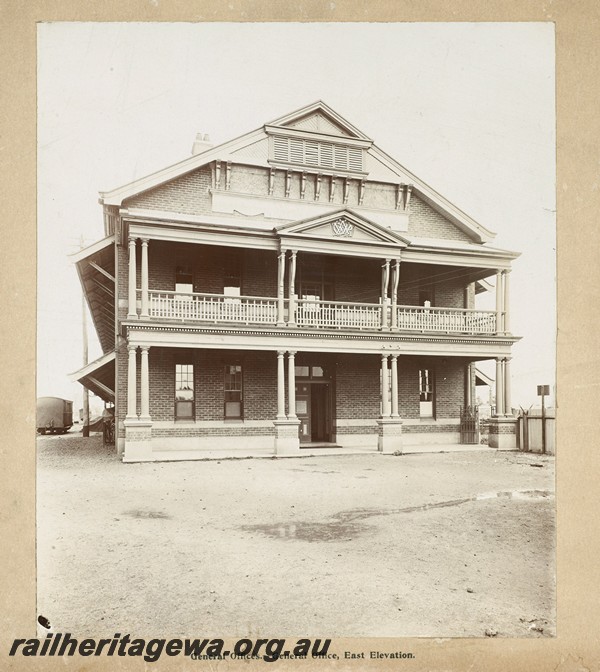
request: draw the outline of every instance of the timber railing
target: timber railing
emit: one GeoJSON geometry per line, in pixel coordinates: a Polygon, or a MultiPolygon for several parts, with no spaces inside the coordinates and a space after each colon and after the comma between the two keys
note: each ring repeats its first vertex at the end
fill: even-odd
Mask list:
{"type": "MultiPolygon", "coordinates": [[[[262,325],[276,325],[278,321],[278,301],[277,297],[227,296],[221,294],[185,293],[170,291],[149,291],[148,296],[148,310],[150,319],[262,325]]],[[[300,328],[378,331],[390,329],[393,308],[388,305],[333,301],[323,301],[316,299],[285,299],[285,322],[300,328]],[[288,314],[291,305],[292,315],[288,314]]],[[[496,312],[483,310],[396,305],[396,324],[391,331],[438,332],[453,334],[496,334],[496,312]]]]}

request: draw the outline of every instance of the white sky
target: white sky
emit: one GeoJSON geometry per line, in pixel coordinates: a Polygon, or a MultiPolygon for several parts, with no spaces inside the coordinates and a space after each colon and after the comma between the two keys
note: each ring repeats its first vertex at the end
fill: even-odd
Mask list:
{"type": "MultiPolygon", "coordinates": [[[[524,339],[513,348],[513,406],[537,404],[536,385],[555,383],[555,152],[554,25],[549,23],[326,24],[272,23],[267,24],[49,23],[38,28],[38,395],[62,396],[80,404],[81,388],[66,377],[82,365],[81,291],[76,272],[66,255],[77,250],[82,235],[87,245],[103,237],[102,212],[97,192],[117,187],[189,156],[196,132],[209,133],[215,145],[321,98],[407,168],[497,235],[492,245],[521,252],[511,275],[511,328],[524,339]]],[[[101,354],[90,322],[90,361],[101,354]]]]}

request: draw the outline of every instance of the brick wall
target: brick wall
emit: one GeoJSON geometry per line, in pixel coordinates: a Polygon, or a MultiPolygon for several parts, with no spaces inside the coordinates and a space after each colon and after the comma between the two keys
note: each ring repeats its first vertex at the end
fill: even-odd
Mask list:
{"type": "Polygon", "coordinates": [[[334,257],[331,262],[334,266],[335,273],[334,290],[335,300],[365,303],[379,303],[381,292],[381,261],[369,259],[334,257]]]}
{"type": "Polygon", "coordinates": [[[396,185],[376,182],[367,182],[364,195],[363,206],[367,208],[374,208],[395,210],[396,206],[396,199],[397,189],[396,185]]]}
{"type": "Polygon", "coordinates": [[[400,281],[399,285],[398,300],[399,305],[419,305],[419,290],[426,289],[433,291],[433,306],[455,308],[465,308],[465,288],[467,284],[467,279],[460,276],[464,270],[454,267],[401,263],[400,281]]]}
{"type": "Polygon", "coordinates": [[[435,381],[436,399],[435,408],[436,418],[457,418],[460,414],[460,408],[465,402],[465,369],[468,363],[463,360],[456,358],[438,358],[436,361],[435,374],[435,381]]]}
{"type": "Polygon", "coordinates": [[[358,419],[369,418],[374,419],[380,416],[380,355],[363,355],[341,354],[337,356],[336,379],[336,419],[358,419]]]}
{"type": "MultiPolygon", "coordinates": [[[[243,352],[165,348],[151,348],[149,356],[150,372],[150,409],[153,422],[172,421],[174,417],[175,363],[194,363],[195,417],[196,421],[222,421],[224,417],[224,368],[227,363],[241,363],[243,367],[244,419],[251,421],[273,421],[277,412],[277,358],[275,352],[243,352]]],[[[380,355],[338,354],[335,358],[325,355],[299,353],[296,364],[322,364],[329,367],[335,390],[334,420],[377,419],[380,415],[380,355]]],[[[399,413],[403,419],[419,419],[419,368],[429,367],[433,371],[435,395],[435,420],[458,418],[460,406],[464,404],[464,380],[466,361],[456,358],[425,358],[401,356],[398,361],[399,395],[399,413]]],[[[121,421],[126,416],[128,351],[123,347],[117,352],[118,414],[121,421]]],[[[360,427],[337,428],[339,434],[363,431],[360,427]]],[[[139,409],[140,356],[138,352],[137,361],[138,393],[138,413],[139,409]]],[[[197,430],[183,427],[176,431],[186,435],[197,430]]],[[[170,430],[158,428],[164,435],[170,430]]],[[[254,428],[255,433],[261,433],[261,428],[254,428]]],[[[374,431],[371,426],[364,431],[374,431]]]]}
{"type": "Polygon", "coordinates": [[[177,363],[194,365],[195,415],[196,421],[224,421],[224,370],[226,364],[241,364],[243,369],[244,420],[274,420],[277,412],[276,363],[276,353],[220,351],[216,350],[189,350],[174,348],[150,348],[150,410],[153,421],[172,421],[174,416],[175,380],[175,367],[177,363]]]}
{"type": "Polygon", "coordinates": [[[177,266],[187,266],[191,269],[193,277],[193,288],[195,292],[223,294],[224,276],[231,254],[237,251],[240,255],[242,274],[242,294],[251,296],[272,297],[276,296],[277,275],[277,257],[275,252],[263,250],[251,250],[202,245],[195,245],[165,242],[150,241],[149,250],[149,290],[170,291],[175,290],[175,275],[177,266]]]}
{"type": "Polygon", "coordinates": [[[463,232],[417,196],[413,194],[409,207],[409,223],[408,232],[415,236],[427,238],[436,238],[449,239],[468,242],[472,240],[467,234],[463,232]]]}
{"type": "Polygon", "coordinates": [[[399,398],[399,413],[402,418],[415,419],[420,418],[419,395],[419,369],[428,368],[433,371],[435,396],[434,409],[435,419],[454,418],[459,417],[460,406],[464,405],[465,391],[464,379],[467,362],[459,358],[423,358],[408,356],[401,356],[398,360],[399,398]]]}
{"type": "Polygon", "coordinates": [[[150,209],[154,210],[178,212],[184,214],[199,214],[211,212],[211,198],[209,192],[212,182],[211,167],[202,167],[153,189],[124,201],[124,207],[150,209]]]}

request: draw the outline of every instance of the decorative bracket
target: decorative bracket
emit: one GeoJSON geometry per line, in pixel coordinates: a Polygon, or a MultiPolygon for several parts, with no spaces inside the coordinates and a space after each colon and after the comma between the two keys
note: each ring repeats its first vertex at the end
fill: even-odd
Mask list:
{"type": "Polygon", "coordinates": [[[231,181],[231,162],[227,160],[226,167],[226,179],[225,190],[229,190],[230,189],[231,181]]]}
{"type": "Polygon", "coordinates": [[[316,177],[315,190],[315,200],[318,201],[320,200],[321,184],[322,179],[322,175],[317,173],[316,177]]]}
{"type": "Polygon", "coordinates": [[[404,207],[404,211],[408,210],[409,205],[412,191],[412,185],[407,185],[406,188],[406,193],[404,207]]]}
{"type": "Polygon", "coordinates": [[[396,192],[396,210],[399,210],[402,203],[403,203],[404,197],[405,183],[401,183],[397,185],[396,192]]]}
{"type": "Polygon", "coordinates": [[[221,183],[220,185],[221,179],[221,162],[216,160],[215,165],[215,187],[216,189],[220,189],[221,183]]]}
{"type": "Polygon", "coordinates": [[[336,176],[332,175],[330,179],[330,188],[329,201],[333,203],[335,193],[336,181],[336,176]]]}
{"type": "Polygon", "coordinates": [[[292,171],[288,170],[286,173],[285,195],[286,198],[289,198],[291,186],[291,183],[292,171]]]}
{"type": "Polygon", "coordinates": [[[303,199],[305,198],[306,186],[306,182],[307,178],[306,176],[306,172],[302,172],[301,177],[301,179],[300,198],[303,199]]]}
{"type": "Polygon", "coordinates": [[[364,199],[365,191],[365,182],[364,180],[360,180],[359,185],[359,194],[358,205],[362,207],[364,199]]]}
{"type": "Polygon", "coordinates": [[[269,175],[269,180],[268,195],[272,197],[274,190],[274,186],[275,170],[274,168],[270,168],[269,175]]]}

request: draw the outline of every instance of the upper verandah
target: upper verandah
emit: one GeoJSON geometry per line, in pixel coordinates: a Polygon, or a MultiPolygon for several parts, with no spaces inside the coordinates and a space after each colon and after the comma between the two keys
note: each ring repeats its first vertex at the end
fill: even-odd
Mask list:
{"type": "MultiPolygon", "coordinates": [[[[432,219],[439,230],[446,226],[447,233],[427,236],[460,239],[478,244],[490,241],[495,235],[460,210],[375,145],[373,141],[320,100],[268,123],[254,131],[217,146],[206,149],[178,163],[112,191],[101,192],[101,202],[106,206],[149,207],[144,200],[172,185],[208,178],[210,183],[203,191],[210,192],[210,211],[233,215],[240,213],[254,219],[262,213],[266,219],[300,220],[347,205],[364,211],[368,218],[397,231],[409,232],[409,203],[414,219],[432,219]],[[244,186],[249,170],[262,172],[263,193],[254,193],[244,186]]],[[[413,235],[422,235],[422,231],[413,231],[413,235]]]]}

